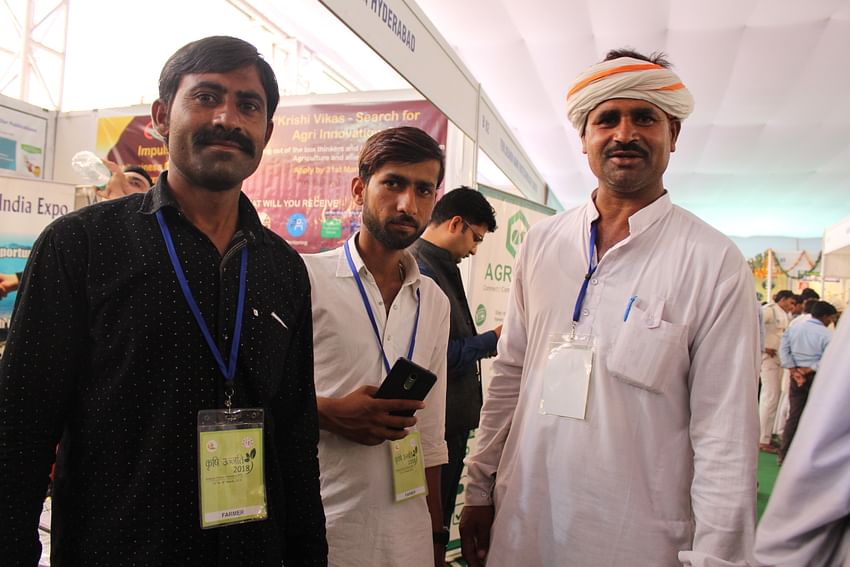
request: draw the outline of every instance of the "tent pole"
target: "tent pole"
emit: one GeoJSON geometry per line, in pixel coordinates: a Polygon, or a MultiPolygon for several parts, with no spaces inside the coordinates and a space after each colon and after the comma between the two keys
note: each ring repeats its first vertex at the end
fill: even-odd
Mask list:
{"type": "Polygon", "coordinates": [[[772,301],[772,289],[773,267],[773,254],[772,249],[769,248],[766,253],[767,253],[768,266],[767,269],[767,284],[766,288],[767,292],[767,302],[772,301]]]}

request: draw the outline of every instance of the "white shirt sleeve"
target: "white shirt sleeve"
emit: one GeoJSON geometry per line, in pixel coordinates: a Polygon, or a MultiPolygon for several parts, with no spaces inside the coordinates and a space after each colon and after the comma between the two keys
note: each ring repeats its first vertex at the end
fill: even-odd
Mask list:
{"type": "Polygon", "coordinates": [[[450,321],[450,307],[447,299],[442,291],[436,289],[439,301],[434,301],[436,309],[441,311],[439,318],[440,322],[434,342],[434,346],[428,368],[437,375],[437,381],[425,400],[426,407],[417,414],[418,418],[417,427],[420,433],[425,467],[439,466],[448,462],[448,451],[445,439],[445,423],[447,379],[447,349],[449,337],[450,321]]]}
{"type": "Polygon", "coordinates": [[[765,348],[769,348],[775,350],[779,349],[781,336],[784,330],[783,321],[781,321],[779,312],[781,309],[778,305],[771,303],[763,307],[765,339],[765,348]]]}

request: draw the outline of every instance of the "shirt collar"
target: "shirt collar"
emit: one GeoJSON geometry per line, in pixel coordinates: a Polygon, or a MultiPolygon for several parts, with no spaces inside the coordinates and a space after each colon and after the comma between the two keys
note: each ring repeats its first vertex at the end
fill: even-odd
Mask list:
{"type": "Polygon", "coordinates": [[[457,263],[450,251],[420,237],[411,247],[425,248],[426,249],[433,254],[441,261],[456,267],[457,263]]]}
{"type": "MultiPolygon", "coordinates": [[[[159,176],[155,185],[145,193],[138,211],[143,214],[154,214],[162,208],[168,207],[180,212],[180,205],[175,198],[167,180],[167,171],[163,171],[159,176]]],[[[253,235],[259,236],[263,243],[268,244],[272,241],[268,231],[261,223],[258,215],[250,200],[244,193],[240,192],[239,205],[238,230],[246,234],[250,241],[254,241],[253,235]]]]}
{"type": "MultiPolygon", "coordinates": [[[[672,203],[669,196],[669,193],[665,190],[664,194],[651,203],[642,208],[629,217],[629,228],[630,236],[633,237],[646,230],[656,222],[666,216],[672,208],[672,203]]],[[[595,205],[594,198],[598,190],[594,190],[589,199],[588,214],[588,225],[598,219],[600,215],[595,205]]]]}
{"type": "MultiPolygon", "coordinates": [[[[405,249],[401,260],[405,275],[402,287],[410,285],[417,289],[420,279],[420,272],[415,259],[409,251],[405,249]]],[[[352,260],[358,273],[362,275],[369,272],[358,250],[355,241],[359,231],[351,236],[348,240],[349,249],[351,254],[352,260]]],[[[336,277],[353,277],[346,260],[344,251],[340,250],[336,274],[336,277]]]]}

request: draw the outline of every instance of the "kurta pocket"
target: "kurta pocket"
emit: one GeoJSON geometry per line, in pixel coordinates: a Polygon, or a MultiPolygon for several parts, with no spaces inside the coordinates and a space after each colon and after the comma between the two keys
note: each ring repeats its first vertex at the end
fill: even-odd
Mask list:
{"type": "Polygon", "coordinates": [[[608,371],[617,378],[631,385],[656,393],[662,393],[666,381],[670,375],[680,375],[687,370],[689,360],[687,345],[687,326],[667,322],[662,319],[664,299],[654,298],[647,302],[638,300],[631,309],[606,358],[608,371]]]}

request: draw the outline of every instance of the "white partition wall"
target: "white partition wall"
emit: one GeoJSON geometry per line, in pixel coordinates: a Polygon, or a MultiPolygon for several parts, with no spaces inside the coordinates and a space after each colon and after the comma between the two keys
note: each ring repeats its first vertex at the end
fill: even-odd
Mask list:
{"type": "Polygon", "coordinates": [[[823,288],[826,289],[826,279],[840,279],[841,287],[840,297],[837,292],[834,297],[824,297],[825,300],[839,303],[835,306],[842,310],[846,308],[850,299],[850,216],[826,229],[824,233],[822,269],[822,275],[824,279],[823,288]]]}

